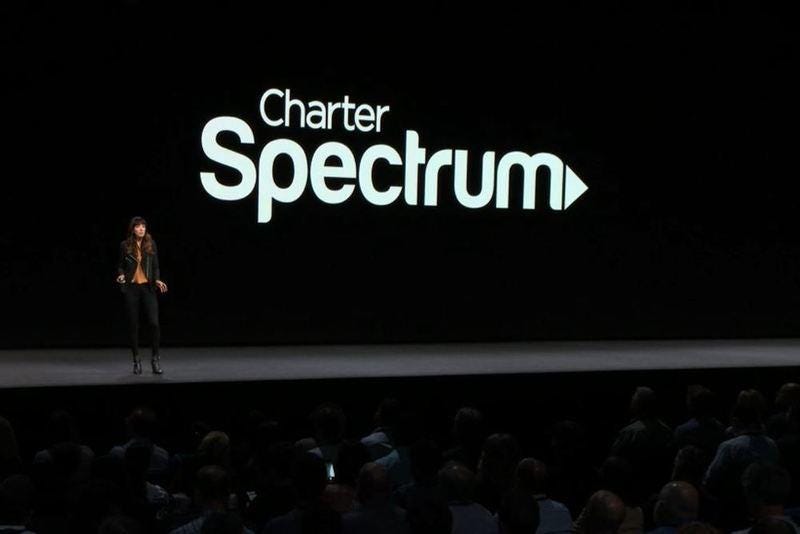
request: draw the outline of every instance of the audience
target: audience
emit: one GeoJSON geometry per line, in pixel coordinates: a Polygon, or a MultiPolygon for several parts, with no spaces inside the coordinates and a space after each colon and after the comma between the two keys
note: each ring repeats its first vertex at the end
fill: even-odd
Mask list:
{"type": "MultiPolygon", "coordinates": [[[[297,440],[295,433],[304,435],[302,417],[286,426],[255,410],[244,411],[216,429],[202,420],[188,418],[158,434],[175,454],[156,444],[157,419],[153,410],[138,407],[125,419],[127,436],[109,432],[106,440],[80,440],[74,418],[63,409],[14,429],[8,419],[0,418],[0,533],[70,534],[75,533],[130,534],[248,533],[283,534],[445,534],[666,533],[719,534],[725,532],[798,532],[797,467],[800,454],[798,383],[788,382],[779,388],[771,416],[761,392],[743,389],[734,400],[727,430],[714,416],[713,394],[703,386],[689,386],[685,404],[674,403],[669,417],[660,415],[652,388],[637,387],[630,401],[631,422],[615,435],[626,415],[619,413],[588,425],[556,413],[540,430],[523,418],[509,425],[513,433],[486,434],[493,423],[475,408],[459,408],[450,428],[447,407],[430,411],[442,424],[424,426],[408,406],[393,398],[383,399],[376,413],[374,429],[365,436],[362,412],[345,413],[337,404],[323,403],[310,413],[313,436],[297,440]],[[106,455],[95,456],[92,447],[99,451],[123,440],[106,455]],[[685,421],[672,432],[666,421],[685,421]],[[38,437],[35,430],[46,423],[38,437]]],[[[98,419],[93,425],[117,426],[98,419]]]]}

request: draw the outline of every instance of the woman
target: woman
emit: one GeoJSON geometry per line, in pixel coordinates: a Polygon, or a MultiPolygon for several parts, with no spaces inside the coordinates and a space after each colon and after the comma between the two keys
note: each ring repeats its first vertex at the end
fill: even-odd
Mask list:
{"type": "Polygon", "coordinates": [[[142,373],[141,363],[138,350],[138,336],[140,307],[143,307],[152,333],[152,357],[151,362],[153,374],[163,374],[160,364],[159,349],[160,334],[156,291],[163,293],[167,292],[167,286],[160,278],[160,274],[156,243],[147,231],[147,222],[141,217],[133,217],[129,224],[127,238],[121,242],[120,247],[117,282],[121,285],[128,317],[133,357],[133,373],[137,375],[142,373]]]}

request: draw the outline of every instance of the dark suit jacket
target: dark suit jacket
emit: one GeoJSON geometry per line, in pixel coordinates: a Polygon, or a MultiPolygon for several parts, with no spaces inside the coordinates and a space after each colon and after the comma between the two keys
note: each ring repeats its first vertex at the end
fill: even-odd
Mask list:
{"type": "MultiPolygon", "coordinates": [[[[134,254],[127,253],[126,248],[126,241],[121,241],[119,250],[118,275],[124,275],[126,283],[131,283],[133,279],[137,266],[137,262],[134,254]]],[[[142,268],[145,276],[151,286],[154,285],[156,280],[160,280],[160,271],[156,244],[153,239],[153,254],[148,254],[143,251],[142,258],[142,268]]]]}

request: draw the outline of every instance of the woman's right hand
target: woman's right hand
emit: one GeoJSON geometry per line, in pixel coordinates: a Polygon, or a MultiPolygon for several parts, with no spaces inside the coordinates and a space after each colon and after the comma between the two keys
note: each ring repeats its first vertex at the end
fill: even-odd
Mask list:
{"type": "Polygon", "coordinates": [[[125,278],[124,275],[120,274],[116,279],[117,283],[123,284],[125,282],[125,278]]]}

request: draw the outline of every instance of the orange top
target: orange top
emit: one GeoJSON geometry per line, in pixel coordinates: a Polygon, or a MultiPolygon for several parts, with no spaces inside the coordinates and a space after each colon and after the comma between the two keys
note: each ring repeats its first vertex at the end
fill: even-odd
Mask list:
{"type": "Polygon", "coordinates": [[[137,261],[137,267],[133,279],[133,283],[139,284],[143,284],[148,282],[148,280],[144,274],[141,264],[142,257],[141,246],[137,243],[136,257],[137,261]]]}

